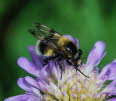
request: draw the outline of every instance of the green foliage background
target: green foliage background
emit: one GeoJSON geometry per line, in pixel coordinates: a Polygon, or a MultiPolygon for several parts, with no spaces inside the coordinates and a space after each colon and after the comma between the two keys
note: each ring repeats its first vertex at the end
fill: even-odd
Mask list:
{"type": "Polygon", "coordinates": [[[39,22],[48,26],[54,29],[62,34],[69,34],[79,39],[80,44],[80,48],[83,50],[85,59],[86,60],[87,55],[93,46],[96,41],[100,40],[104,41],[107,45],[107,54],[104,59],[99,66],[100,68],[104,66],[106,64],[112,61],[116,56],[116,0],[0,0],[0,101],[3,101],[3,99],[8,97],[11,96],[24,93],[24,91],[18,87],[16,82],[19,77],[24,77],[22,76],[30,75],[23,70],[17,65],[17,61],[18,57],[23,56],[24,56],[30,59],[30,56],[26,48],[30,45],[35,45],[35,44],[37,40],[29,34],[27,30],[31,27],[33,22],[39,22]]]}

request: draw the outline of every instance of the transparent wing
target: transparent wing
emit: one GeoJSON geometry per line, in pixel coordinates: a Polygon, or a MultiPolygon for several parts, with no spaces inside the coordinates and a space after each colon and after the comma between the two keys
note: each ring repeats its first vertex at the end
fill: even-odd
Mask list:
{"type": "Polygon", "coordinates": [[[40,40],[42,40],[44,38],[48,36],[54,36],[52,35],[56,34],[60,36],[61,36],[59,33],[52,29],[46,26],[39,23],[35,23],[34,26],[34,28],[30,29],[29,28],[29,33],[30,31],[32,35],[33,35],[40,40]]]}

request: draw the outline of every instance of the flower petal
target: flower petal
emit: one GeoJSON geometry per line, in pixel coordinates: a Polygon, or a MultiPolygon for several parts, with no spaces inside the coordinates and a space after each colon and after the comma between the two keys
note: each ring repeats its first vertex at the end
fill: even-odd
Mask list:
{"type": "Polygon", "coordinates": [[[74,38],[70,35],[62,35],[68,38],[74,42],[77,46],[79,49],[79,44],[78,39],[74,38]]]}
{"type": "Polygon", "coordinates": [[[46,89],[49,89],[49,86],[44,80],[37,78],[39,87],[40,87],[40,90],[46,94],[48,93],[48,90],[46,89]]]}
{"type": "Polygon", "coordinates": [[[52,68],[51,69],[53,78],[56,80],[59,80],[60,76],[61,76],[61,72],[59,68],[58,68],[56,64],[55,66],[55,62],[51,62],[51,64],[50,64],[52,68]]]}
{"type": "Polygon", "coordinates": [[[34,64],[24,57],[20,57],[17,62],[19,66],[25,70],[26,71],[35,76],[39,77],[40,69],[39,67],[34,64]]]}
{"type": "Polygon", "coordinates": [[[94,47],[89,54],[86,65],[87,66],[86,70],[86,74],[88,74],[92,71],[94,67],[98,65],[104,56],[105,56],[106,52],[104,52],[106,46],[104,42],[100,41],[99,41],[95,43],[94,47]]]}
{"type": "Polygon", "coordinates": [[[18,82],[18,86],[26,91],[31,92],[32,90],[31,89],[31,85],[29,83],[28,84],[24,78],[19,78],[17,84],[18,82]]]}
{"type": "Polygon", "coordinates": [[[36,80],[28,76],[26,76],[25,79],[29,84],[37,88],[39,88],[38,83],[36,80]]]}
{"type": "Polygon", "coordinates": [[[32,58],[33,62],[37,65],[40,67],[38,68],[42,68],[43,63],[42,58],[42,56],[40,56],[36,53],[36,49],[35,46],[29,46],[28,49],[32,58]]]}
{"type": "Polygon", "coordinates": [[[104,67],[98,77],[101,78],[106,75],[108,75],[107,71],[108,73],[108,70],[110,70],[110,74],[109,75],[108,80],[116,80],[116,76],[115,78],[116,74],[116,60],[114,60],[114,61],[104,67]]]}
{"type": "Polygon", "coordinates": [[[22,94],[24,95],[19,95],[8,98],[3,101],[41,101],[43,101],[39,99],[41,98],[38,97],[26,94],[22,94]]]}
{"type": "Polygon", "coordinates": [[[112,95],[116,95],[116,81],[113,81],[108,85],[106,87],[102,92],[103,93],[107,93],[111,96],[112,95]]]}
{"type": "Polygon", "coordinates": [[[48,81],[52,79],[52,72],[51,74],[52,71],[51,70],[52,66],[50,66],[51,62],[51,61],[41,69],[40,76],[42,79],[48,82],[50,82],[48,81]]]}
{"type": "Polygon", "coordinates": [[[23,89],[29,93],[32,93],[37,95],[37,96],[41,97],[41,95],[39,89],[40,89],[38,84],[36,80],[28,76],[24,77],[26,78],[20,78],[18,81],[18,85],[23,89]]]}

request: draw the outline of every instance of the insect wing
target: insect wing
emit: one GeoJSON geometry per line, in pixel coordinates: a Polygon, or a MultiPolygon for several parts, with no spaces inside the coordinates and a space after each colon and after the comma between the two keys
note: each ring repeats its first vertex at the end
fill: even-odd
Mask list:
{"type": "Polygon", "coordinates": [[[58,34],[59,33],[54,30],[44,25],[37,23],[35,23],[35,27],[41,31],[39,32],[41,32],[47,36],[54,35],[54,34],[58,34]]]}
{"type": "MultiPolygon", "coordinates": [[[[47,45],[58,53],[61,54],[63,54],[60,49],[56,44],[57,43],[54,43],[50,41],[44,39],[44,38],[48,38],[56,34],[60,37],[61,37],[57,32],[52,29],[51,29],[48,27],[44,25],[37,23],[35,23],[34,26],[34,28],[29,30],[30,33],[38,39],[45,43],[47,45]]],[[[53,38],[52,40],[57,40],[53,38]]]]}
{"type": "Polygon", "coordinates": [[[49,37],[55,35],[56,33],[59,37],[60,35],[60,34],[54,30],[44,25],[37,23],[35,23],[34,26],[34,28],[29,31],[35,36],[40,39],[42,39],[49,36],[49,37]]]}

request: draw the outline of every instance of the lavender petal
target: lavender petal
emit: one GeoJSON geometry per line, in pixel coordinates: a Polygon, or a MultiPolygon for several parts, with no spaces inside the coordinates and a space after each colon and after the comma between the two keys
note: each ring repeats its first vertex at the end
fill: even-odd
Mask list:
{"type": "Polygon", "coordinates": [[[31,85],[29,83],[28,84],[24,78],[19,78],[17,82],[19,87],[25,90],[26,91],[31,92],[32,90],[31,89],[31,85]]]}
{"type": "Polygon", "coordinates": [[[40,77],[44,80],[49,82],[49,81],[51,78],[51,73],[50,62],[42,68],[40,73],[40,77]]]}
{"type": "Polygon", "coordinates": [[[34,79],[32,77],[26,76],[25,79],[25,81],[29,83],[30,85],[39,89],[38,82],[34,79]]]}
{"type": "Polygon", "coordinates": [[[38,55],[36,52],[36,50],[35,46],[29,46],[28,49],[32,58],[34,65],[35,63],[38,67],[39,65],[39,68],[42,68],[43,64],[43,60],[42,62],[43,58],[43,57],[38,55]]]}
{"type": "Polygon", "coordinates": [[[20,57],[17,62],[20,67],[29,73],[35,76],[39,77],[40,69],[39,67],[34,64],[24,57],[20,57]]]}
{"type": "Polygon", "coordinates": [[[92,71],[94,67],[98,65],[104,56],[105,56],[106,52],[104,52],[105,48],[106,47],[104,42],[100,41],[99,41],[95,43],[94,47],[89,54],[86,65],[87,66],[86,71],[87,73],[85,74],[88,74],[92,71]]]}
{"type": "Polygon", "coordinates": [[[114,60],[114,61],[104,67],[98,77],[101,78],[104,76],[109,75],[108,80],[116,80],[116,76],[115,78],[116,74],[116,60],[114,60]],[[110,74],[106,73],[110,70],[110,74]]]}
{"type": "Polygon", "coordinates": [[[22,94],[24,95],[19,95],[8,98],[3,101],[43,101],[38,97],[26,94],[22,94]]]}
{"type": "Polygon", "coordinates": [[[37,81],[38,79],[38,85],[40,88],[40,90],[46,94],[48,92],[47,89],[49,89],[49,85],[43,80],[38,78],[37,81]]]}
{"type": "Polygon", "coordinates": [[[60,68],[59,70],[58,66],[54,65],[56,64],[51,62],[51,65],[52,69],[51,67],[52,73],[52,75],[55,80],[59,80],[61,73],[60,68]]]}
{"type": "Polygon", "coordinates": [[[111,97],[111,95],[116,95],[116,80],[113,81],[108,85],[106,87],[102,92],[104,93],[108,93],[111,97]]]}

